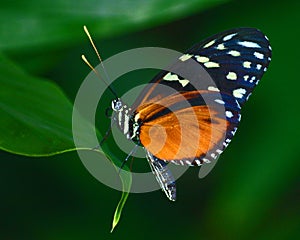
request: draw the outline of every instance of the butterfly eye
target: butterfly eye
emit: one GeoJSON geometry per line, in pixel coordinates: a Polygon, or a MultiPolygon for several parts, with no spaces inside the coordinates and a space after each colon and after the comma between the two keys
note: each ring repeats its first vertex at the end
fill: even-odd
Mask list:
{"type": "Polygon", "coordinates": [[[112,110],[115,111],[121,111],[123,108],[123,104],[121,100],[120,99],[116,99],[112,101],[112,110]]]}

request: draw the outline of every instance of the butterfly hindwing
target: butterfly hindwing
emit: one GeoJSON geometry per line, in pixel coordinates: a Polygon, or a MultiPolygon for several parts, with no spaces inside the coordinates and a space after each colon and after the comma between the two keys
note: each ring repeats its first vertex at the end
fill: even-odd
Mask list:
{"type": "Polygon", "coordinates": [[[145,148],[152,153],[159,159],[169,161],[183,165],[202,165],[203,162],[208,162],[214,160],[224,149],[229,144],[225,144],[233,137],[240,119],[239,106],[236,101],[232,96],[221,95],[221,99],[227,99],[228,106],[225,115],[217,108],[224,106],[219,102],[220,94],[214,93],[207,91],[193,91],[169,96],[146,106],[142,105],[137,109],[139,116],[143,121],[140,130],[140,141],[145,148]],[[206,104],[203,98],[209,101],[209,105],[206,104]]]}
{"type": "Polygon", "coordinates": [[[162,161],[154,156],[148,151],[146,149],[146,156],[151,169],[153,174],[155,175],[156,179],[159,184],[161,188],[165,193],[168,198],[172,201],[176,201],[176,187],[175,180],[171,172],[168,168],[166,162],[162,161]]]}

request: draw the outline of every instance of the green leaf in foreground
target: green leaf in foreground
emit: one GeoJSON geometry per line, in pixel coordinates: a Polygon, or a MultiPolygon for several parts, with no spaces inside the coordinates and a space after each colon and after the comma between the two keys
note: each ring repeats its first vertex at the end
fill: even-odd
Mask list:
{"type": "Polygon", "coordinates": [[[72,134],[72,104],[55,84],[48,81],[30,76],[4,57],[0,55],[0,114],[0,149],[13,153],[30,156],[46,156],[56,154],[67,151],[75,150],[72,134]]]}
{"type": "Polygon", "coordinates": [[[122,182],[123,190],[121,198],[119,202],[115,211],[113,219],[111,232],[113,232],[114,229],[117,225],[120,219],[121,214],[124,206],[129,194],[129,192],[131,185],[132,177],[131,179],[131,174],[127,174],[130,172],[126,172],[126,174],[122,174],[125,172],[121,172],[120,175],[121,175],[120,177],[122,182]]]}
{"type": "MultiPolygon", "coordinates": [[[[32,77],[25,73],[2,55],[0,55],[0,86],[0,149],[17,154],[29,156],[49,156],[69,151],[76,150],[73,142],[72,127],[72,110],[73,106],[60,89],[53,83],[40,79],[32,77]]],[[[120,174],[123,191],[121,199],[117,207],[113,223],[113,229],[118,222],[123,208],[129,193],[131,182],[131,173],[127,171],[120,174]]],[[[86,134],[86,127],[93,127],[82,118],[83,127],[76,133],[87,139],[87,146],[85,150],[91,150],[88,138],[86,134]]],[[[117,158],[113,158],[117,164],[117,158]]]]}

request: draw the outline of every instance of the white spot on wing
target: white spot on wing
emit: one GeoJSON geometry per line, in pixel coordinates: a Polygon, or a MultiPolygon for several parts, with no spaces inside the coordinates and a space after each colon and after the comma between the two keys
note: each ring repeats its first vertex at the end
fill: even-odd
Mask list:
{"type": "Polygon", "coordinates": [[[237,80],[237,76],[235,72],[229,72],[226,77],[228,80],[237,80]]]}
{"type": "Polygon", "coordinates": [[[220,66],[218,63],[212,62],[208,62],[204,63],[204,66],[208,68],[216,68],[220,66]]]}
{"type": "Polygon", "coordinates": [[[254,56],[259,59],[263,59],[264,57],[264,55],[263,54],[258,52],[254,52],[254,56]]]}
{"type": "Polygon", "coordinates": [[[234,136],[237,130],[236,126],[231,133],[232,133],[234,136]]]}
{"type": "MultiPolygon", "coordinates": [[[[252,93],[250,92],[247,97],[246,100],[248,100],[252,93]]],[[[258,82],[257,80],[256,85],[258,82]]]]}
{"type": "Polygon", "coordinates": [[[250,79],[250,83],[254,83],[252,82],[257,78],[254,76],[250,79]]]}
{"type": "Polygon", "coordinates": [[[191,162],[189,160],[185,160],[186,164],[191,165],[191,162]]]}
{"type": "Polygon", "coordinates": [[[217,87],[211,86],[209,86],[208,89],[210,91],[220,92],[220,91],[217,87]]]}
{"type": "Polygon", "coordinates": [[[191,58],[193,55],[187,54],[184,55],[179,58],[179,59],[184,62],[185,61],[191,58]]]}
{"type": "Polygon", "coordinates": [[[246,61],[244,62],[243,63],[243,67],[247,68],[251,68],[251,62],[247,61],[246,61]]]}
{"type": "Polygon", "coordinates": [[[205,45],[204,46],[203,48],[205,48],[209,47],[215,43],[215,40],[213,40],[211,41],[205,45]]]}
{"type": "Polygon", "coordinates": [[[164,76],[163,79],[168,81],[172,81],[179,80],[178,76],[175,74],[171,74],[170,72],[164,76]]]}
{"type": "Polygon", "coordinates": [[[223,151],[219,149],[216,149],[216,152],[219,154],[221,154],[223,151]]]}
{"type": "Polygon", "coordinates": [[[189,80],[185,79],[179,79],[178,75],[174,74],[171,74],[170,72],[164,76],[163,79],[167,81],[178,81],[184,88],[189,82],[189,80]]]}
{"type": "Polygon", "coordinates": [[[215,103],[216,102],[220,104],[225,104],[225,102],[224,101],[219,99],[215,99],[215,103]]]}
{"type": "Polygon", "coordinates": [[[235,50],[232,50],[227,53],[233,56],[236,57],[241,55],[240,52],[239,52],[235,50]]]}
{"type": "Polygon", "coordinates": [[[201,56],[197,55],[195,56],[197,61],[201,63],[204,63],[209,61],[209,58],[208,58],[204,56],[201,56]]]}
{"type": "Polygon", "coordinates": [[[233,96],[237,98],[243,98],[243,97],[246,92],[246,90],[242,88],[238,88],[240,89],[235,89],[233,92],[233,96]]]}
{"type": "Polygon", "coordinates": [[[228,41],[229,40],[236,35],[237,35],[237,33],[233,33],[233,34],[228,35],[223,38],[224,41],[228,41]]]}
{"type": "Polygon", "coordinates": [[[256,68],[258,69],[256,70],[260,70],[262,67],[262,65],[261,64],[257,64],[256,68]]]}
{"type": "Polygon", "coordinates": [[[201,164],[200,160],[196,159],[195,160],[196,163],[199,167],[201,164]]]}
{"type": "Polygon", "coordinates": [[[238,42],[239,45],[250,48],[261,48],[258,44],[254,42],[244,41],[242,42],[238,42]]]}
{"type": "Polygon", "coordinates": [[[179,165],[177,161],[171,160],[170,162],[176,165],[179,165]]]}
{"type": "Polygon", "coordinates": [[[231,111],[227,111],[225,112],[226,116],[226,117],[231,118],[233,117],[233,113],[231,111]]]}
{"type": "Polygon", "coordinates": [[[224,45],[225,44],[219,44],[217,47],[218,50],[225,50],[226,49],[224,45]]]}
{"type": "Polygon", "coordinates": [[[245,81],[247,81],[249,77],[249,75],[245,75],[244,78],[245,81]]]}
{"type": "Polygon", "coordinates": [[[185,79],[181,79],[183,80],[179,80],[179,83],[183,86],[181,87],[185,87],[188,83],[189,85],[189,80],[185,79]]]}

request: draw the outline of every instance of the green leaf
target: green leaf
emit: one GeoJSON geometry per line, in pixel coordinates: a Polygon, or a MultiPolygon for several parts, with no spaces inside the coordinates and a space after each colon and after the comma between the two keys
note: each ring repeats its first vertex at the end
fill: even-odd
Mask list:
{"type": "Polygon", "coordinates": [[[32,77],[25,73],[2,55],[0,55],[0,82],[1,86],[0,93],[0,149],[10,152],[30,156],[47,156],[75,149],[72,136],[72,105],[59,88],[55,84],[45,80],[32,77]]]}
{"type": "MultiPolygon", "coordinates": [[[[28,75],[3,56],[0,54],[0,82],[1,86],[0,93],[0,149],[10,152],[30,156],[47,156],[73,150],[76,150],[73,142],[72,131],[72,105],[59,88],[54,84],[41,79],[34,78],[28,75]]],[[[122,171],[120,175],[123,191],[121,199],[115,212],[113,223],[113,229],[119,221],[122,210],[129,194],[131,183],[131,174],[127,171],[122,171]]],[[[82,136],[87,137],[86,132],[82,132],[82,136]]],[[[84,126],[91,126],[83,121],[84,126]]],[[[102,154],[105,153],[98,151],[102,154]]]]}
{"type": "Polygon", "coordinates": [[[122,182],[123,190],[121,198],[118,204],[114,214],[113,219],[111,231],[112,233],[113,231],[117,225],[120,219],[123,208],[127,199],[129,195],[129,191],[131,186],[132,178],[131,174],[128,172],[121,171],[120,173],[120,177],[122,182]]]}
{"type": "Polygon", "coordinates": [[[62,0],[44,1],[31,0],[23,1],[17,1],[1,3],[0,14],[0,49],[16,49],[47,45],[47,48],[54,45],[61,47],[61,44],[69,44],[83,37],[82,36],[81,27],[86,24],[93,33],[95,37],[104,37],[140,29],[153,26],[187,16],[212,6],[229,1],[227,0],[194,0],[183,2],[180,0],[169,0],[161,1],[157,0],[141,1],[119,1],[103,0],[77,1],[75,5],[74,2],[62,0]]]}

